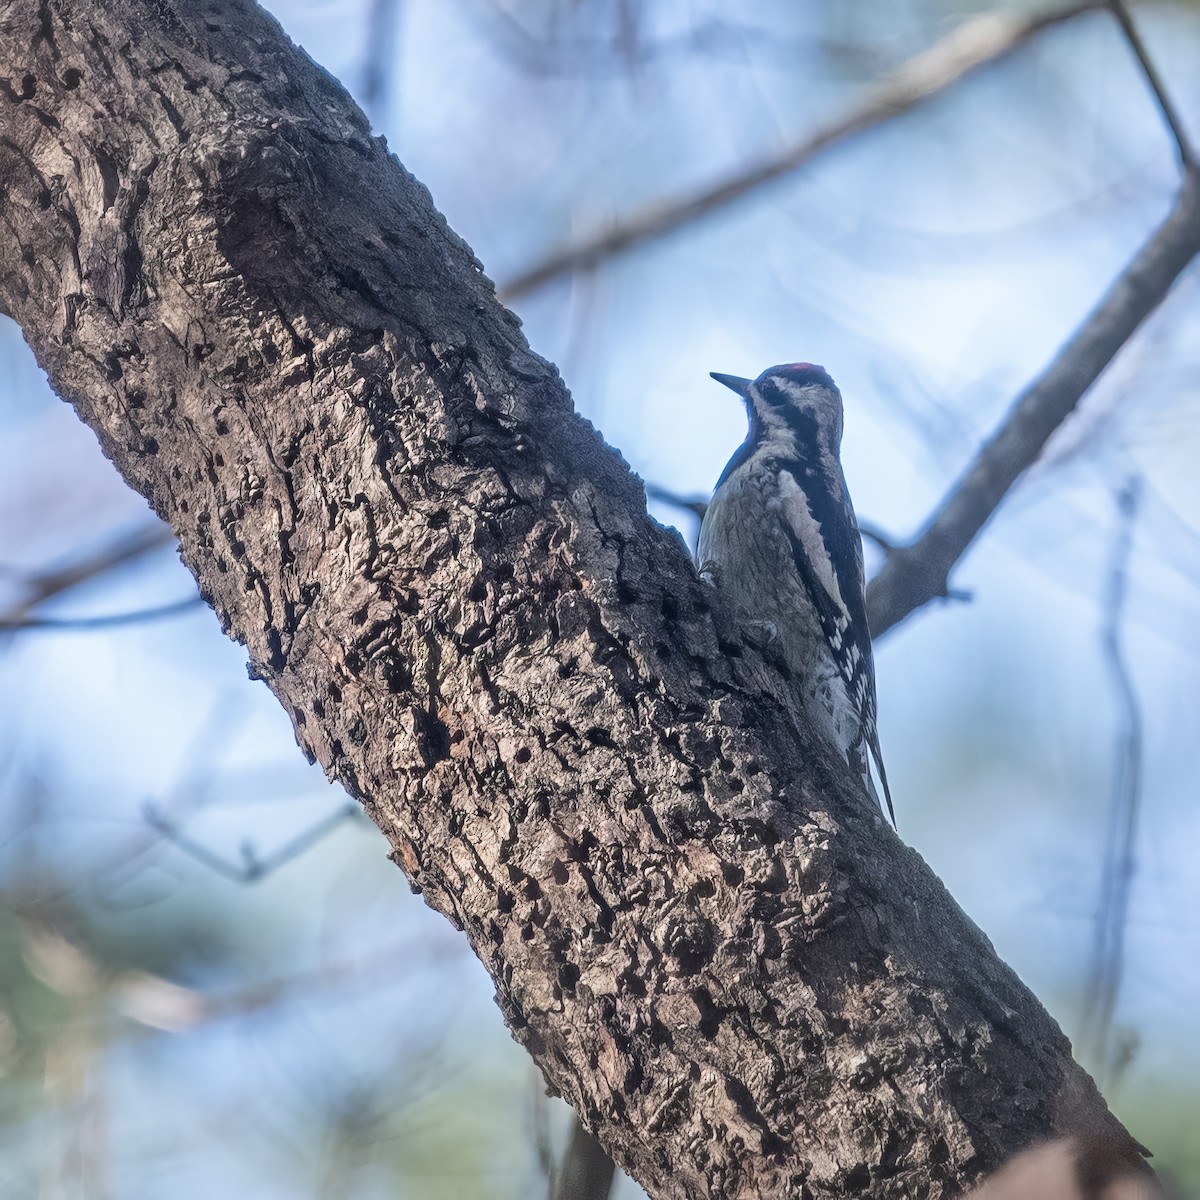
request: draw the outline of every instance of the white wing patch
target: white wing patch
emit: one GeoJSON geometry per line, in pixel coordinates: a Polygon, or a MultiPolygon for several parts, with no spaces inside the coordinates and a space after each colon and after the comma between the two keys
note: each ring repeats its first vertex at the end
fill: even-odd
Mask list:
{"type": "Polygon", "coordinates": [[[840,650],[841,640],[850,624],[850,617],[842,595],[828,547],[822,534],[821,527],[813,515],[806,494],[790,474],[780,473],[778,478],[780,500],[771,502],[783,510],[783,517],[787,525],[798,537],[818,581],[836,605],[839,613],[839,627],[836,632],[837,640],[833,649],[840,650]]]}

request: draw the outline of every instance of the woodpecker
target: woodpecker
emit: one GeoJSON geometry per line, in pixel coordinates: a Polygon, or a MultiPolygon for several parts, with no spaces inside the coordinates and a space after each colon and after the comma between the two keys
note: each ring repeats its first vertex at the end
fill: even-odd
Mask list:
{"type": "Polygon", "coordinates": [[[702,522],[696,553],[700,575],[726,595],[746,625],[777,647],[798,686],[800,705],[814,728],[861,777],[870,796],[879,804],[867,754],[873,759],[893,824],[894,814],[876,729],[876,691],[871,641],[866,614],[863,561],[859,530],[840,462],[843,410],[841,394],[824,368],[807,362],[772,366],[754,380],[713,372],[712,377],[744,398],[749,418],[748,435],[722,472],[702,522]]]}

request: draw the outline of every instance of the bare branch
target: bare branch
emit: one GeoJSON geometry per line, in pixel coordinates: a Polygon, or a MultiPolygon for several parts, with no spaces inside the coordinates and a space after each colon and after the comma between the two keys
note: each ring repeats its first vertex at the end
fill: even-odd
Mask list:
{"type": "Polygon", "coordinates": [[[386,110],[393,83],[393,77],[396,67],[396,45],[400,16],[401,0],[372,0],[368,15],[367,30],[368,35],[362,74],[362,104],[376,123],[386,110]]]}
{"type": "Polygon", "coordinates": [[[153,550],[174,542],[175,536],[169,527],[163,524],[156,524],[141,529],[103,549],[67,565],[23,581],[27,594],[19,604],[0,615],[0,627],[15,628],[39,605],[49,599],[125,564],[153,550]]]}
{"type": "Polygon", "coordinates": [[[87,617],[67,618],[20,617],[12,619],[0,619],[0,631],[52,630],[65,632],[84,631],[148,622],[177,616],[200,608],[203,602],[199,595],[153,608],[87,617]]]}
{"type": "Polygon", "coordinates": [[[1129,560],[1132,549],[1133,531],[1140,500],[1140,483],[1135,477],[1118,494],[1119,519],[1104,608],[1105,619],[1102,634],[1102,648],[1117,698],[1119,729],[1110,822],[1084,1016],[1084,1037],[1102,1074],[1108,1067],[1110,1032],[1123,969],[1125,934],[1135,866],[1135,848],[1141,800],[1142,760],[1142,721],[1139,703],[1121,643],[1121,629],[1127,593],[1129,560]]]}
{"type": "Polygon", "coordinates": [[[1108,0],[1108,4],[1119,24],[1137,59],[1158,104],[1170,132],[1174,138],[1181,163],[1185,170],[1190,170],[1197,164],[1194,153],[1178,112],[1155,66],[1123,0],[1108,0]]]}
{"type": "Polygon", "coordinates": [[[699,496],[686,496],[653,484],[646,484],[646,491],[648,498],[680,509],[689,513],[702,522],[710,501],[699,496]]]}
{"type": "Polygon", "coordinates": [[[886,555],[890,555],[896,548],[896,543],[891,538],[876,527],[859,520],[859,532],[862,539],[873,543],[886,555]]]}
{"type": "Polygon", "coordinates": [[[271,854],[261,858],[251,841],[242,842],[240,863],[231,862],[183,833],[180,828],[155,805],[148,803],[142,808],[146,822],[167,841],[217,874],[238,883],[256,883],[302,855],[348,820],[360,816],[361,810],[355,802],[348,802],[291,839],[271,854]]]}
{"type": "Polygon", "coordinates": [[[773,157],[693,193],[666,200],[633,215],[612,228],[552,254],[500,288],[500,298],[509,303],[572,271],[594,269],[601,261],[624,252],[637,244],[662,237],[747,197],[761,187],[797,170],[836,144],[905,113],[943,91],[982,66],[999,61],[1044,30],[1101,6],[1102,0],[1086,0],[1044,13],[1029,16],[997,11],[968,20],[935,45],[902,65],[859,105],[788,146],[773,157]]]}
{"type": "Polygon", "coordinates": [[[998,432],[985,444],[914,543],[894,550],[868,588],[868,612],[872,632],[876,638],[930,600],[947,596],[949,573],[991,517],[1018,477],[1038,458],[1046,442],[1145,319],[1161,303],[1180,274],[1200,252],[1200,177],[1190,172],[1171,212],[1042,374],[1018,398],[998,432]]]}

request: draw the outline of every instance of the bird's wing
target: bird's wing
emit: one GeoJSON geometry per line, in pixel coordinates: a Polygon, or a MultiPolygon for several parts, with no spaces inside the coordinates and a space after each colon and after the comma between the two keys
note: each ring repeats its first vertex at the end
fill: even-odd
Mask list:
{"type": "Polygon", "coordinates": [[[797,569],[826,639],[833,651],[849,696],[859,715],[864,739],[875,762],[891,813],[892,804],[879,748],[876,726],[876,698],[872,648],[866,613],[864,574],[861,539],[839,466],[825,471],[808,461],[780,466],[782,525],[791,546],[797,569]]]}

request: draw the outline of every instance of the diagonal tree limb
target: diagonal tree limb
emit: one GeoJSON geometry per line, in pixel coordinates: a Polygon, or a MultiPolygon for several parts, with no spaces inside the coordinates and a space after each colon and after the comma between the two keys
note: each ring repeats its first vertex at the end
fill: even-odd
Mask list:
{"type": "Polygon", "coordinates": [[[665,200],[625,218],[612,228],[553,253],[501,287],[500,297],[510,303],[573,271],[594,269],[599,263],[645,242],[657,239],[750,196],[759,189],[803,167],[825,151],[847,139],[912,110],[983,66],[1000,61],[1043,31],[1102,6],[1105,0],[1086,0],[1032,16],[1000,11],[971,18],[929,49],[905,63],[856,107],[797,140],[769,159],[691,193],[665,200]]]}
{"type": "Polygon", "coordinates": [[[249,0],[48,0],[4,9],[0,26],[0,202],[0,307],[15,317],[52,383],[96,432],[105,451],[175,530],[202,593],[291,717],[300,745],[365,806],[413,886],[463,930],[491,976],[508,1025],[598,1140],[655,1198],[957,1196],[1024,1147],[1054,1136],[1105,1140],[1120,1167],[1143,1170],[1139,1147],[1110,1114],[1055,1024],[920,860],[883,825],[858,784],[801,724],[788,688],[699,581],[678,540],[648,520],[643,489],[573,410],[557,372],[533,354],[471,255],[343,93],[249,0]]]}
{"type": "Polygon", "coordinates": [[[985,443],[913,544],[894,549],[867,589],[868,613],[873,636],[878,637],[921,606],[946,594],[950,571],[982,530],[1018,477],[1038,458],[1047,441],[1146,318],[1163,302],[1173,284],[1200,252],[1200,175],[1189,171],[1173,209],[1042,374],[1019,398],[995,435],[985,443]]]}
{"type": "Polygon", "coordinates": [[[1196,165],[1195,155],[1179,112],[1164,84],[1156,66],[1147,49],[1124,0],[1106,0],[1135,56],[1159,107],[1164,120],[1174,140],[1180,161],[1185,170],[1192,170],[1196,165]]]}
{"type": "Polygon", "coordinates": [[[873,636],[878,637],[930,600],[949,596],[949,573],[982,529],[1022,472],[1035,462],[1052,433],[1071,414],[1082,397],[1150,313],[1161,304],[1177,279],[1200,252],[1200,172],[1182,122],[1123,0],[1106,0],[1141,66],[1175,144],[1184,170],[1181,190],[1171,212],[1042,375],[1017,400],[1001,428],[984,446],[913,544],[893,550],[867,590],[868,612],[873,636]]]}

